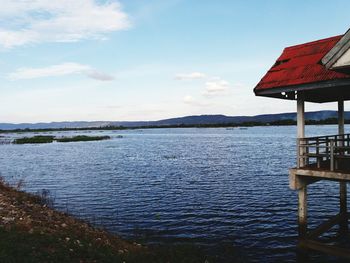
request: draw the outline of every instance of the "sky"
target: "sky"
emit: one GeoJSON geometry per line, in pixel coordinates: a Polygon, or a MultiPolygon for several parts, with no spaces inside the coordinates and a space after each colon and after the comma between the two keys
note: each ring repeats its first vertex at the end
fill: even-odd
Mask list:
{"type": "MultiPolygon", "coordinates": [[[[156,120],[167,118],[202,114],[253,115],[296,111],[296,102],[254,96],[253,89],[285,47],[342,34],[350,27],[349,19],[350,1],[306,0],[219,0],[74,0],[0,0],[0,122],[19,123],[23,122],[156,120]]],[[[306,103],[306,110],[336,109],[336,104],[318,104],[306,103]]]]}

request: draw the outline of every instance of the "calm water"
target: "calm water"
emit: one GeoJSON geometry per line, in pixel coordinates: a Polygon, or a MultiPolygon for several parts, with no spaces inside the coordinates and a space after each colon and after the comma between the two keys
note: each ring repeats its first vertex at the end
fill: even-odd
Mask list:
{"type": "MultiPolygon", "coordinates": [[[[166,242],[194,242],[204,245],[210,254],[216,254],[228,261],[239,256],[243,261],[264,262],[296,261],[296,219],[297,195],[288,188],[288,168],[295,166],[295,127],[256,127],[245,130],[237,128],[232,130],[222,129],[163,129],[95,132],[78,132],[90,134],[112,135],[112,140],[97,142],[57,143],[42,145],[0,145],[0,175],[13,184],[23,178],[26,191],[36,192],[47,188],[55,198],[55,207],[104,226],[109,230],[127,238],[142,240],[149,243],[166,242]],[[116,137],[123,134],[123,138],[116,137]]],[[[335,212],[338,206],[338,184],[321,182],[310,187],[310,223],[314,225],[335,212]]],[[[307,130],[308,135],[324,135],[337,133],[336,126],[309,126],[307,130]]],[[[7,137],[24,136],[9,133],[7,137]]],[[[70,135],[74,132],[65,132],[58,135],[70,135]]]]}

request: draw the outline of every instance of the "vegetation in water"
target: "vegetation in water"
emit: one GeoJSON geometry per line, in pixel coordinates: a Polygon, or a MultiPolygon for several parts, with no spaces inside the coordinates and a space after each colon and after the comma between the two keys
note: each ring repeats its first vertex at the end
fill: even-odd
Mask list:
{"type": "Polygon", "coordinates": [[[70,142],[87,141],[97,141],[110,139],[110,136],[93,136],[77,135],[79,136],[70,137],[66,137],[58,138],[54,139],[58,142],[70,142]]]}
{"type": "Polygon", "coordinates": [[[90,141],[97,141],[110,139],[110,136],[93,136],[77,135],[79,136],[57,138],[53,136],[40,136],[28,137],[18,138],[13,141],[14,144],[33,144],[48,143],[52,143],[53,141],[62,142],[69,142],[90,141]]]}
{"type": "Polygon", "coordinates": [[[27,137],[19,138],[15,139],[13,143],[18,144],[27,144],[48,143],[52,143],[54,140],[54,136],[35,136],[33,137],[27,137]]]}

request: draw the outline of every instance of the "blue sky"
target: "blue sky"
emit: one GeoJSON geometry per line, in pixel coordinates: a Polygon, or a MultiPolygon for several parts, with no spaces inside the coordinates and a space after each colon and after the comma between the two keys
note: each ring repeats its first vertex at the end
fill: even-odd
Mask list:
{"type": "MultiPolygon", "coordinates": [[[[176,0],[112,0],[108,1],[86,0],[35,0],[31,1],[11,0],[0,0],[2,8],[0,12],[0,92],[0,122],[23,122],[97,120],[154,120],[179,116],[203,114],[248,115],[295,111],[295,102],[257,97],[253,95],[253,88],[286,46],[302,43],[345,33],[349,26],[348,13],[350,2],[318,0],[301,1],[253,0],[246,1],[176,0]]],[[[336,109],[334,104],[307,104],[307,110],[336,109]]]]}

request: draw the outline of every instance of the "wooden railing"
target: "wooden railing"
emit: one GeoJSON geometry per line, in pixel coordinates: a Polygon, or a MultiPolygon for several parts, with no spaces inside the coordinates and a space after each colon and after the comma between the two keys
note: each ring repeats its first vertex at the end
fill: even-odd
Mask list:
{"type": "Polygon", "coordinates": [[[332,171],[339,169],[343,166],[344,162],[346,164],[350,163],[350,134],[341,134],[337,135],[314,137],[303,138],[297,140],[297,168],[314,167],[321,168],[332,171]]]}

